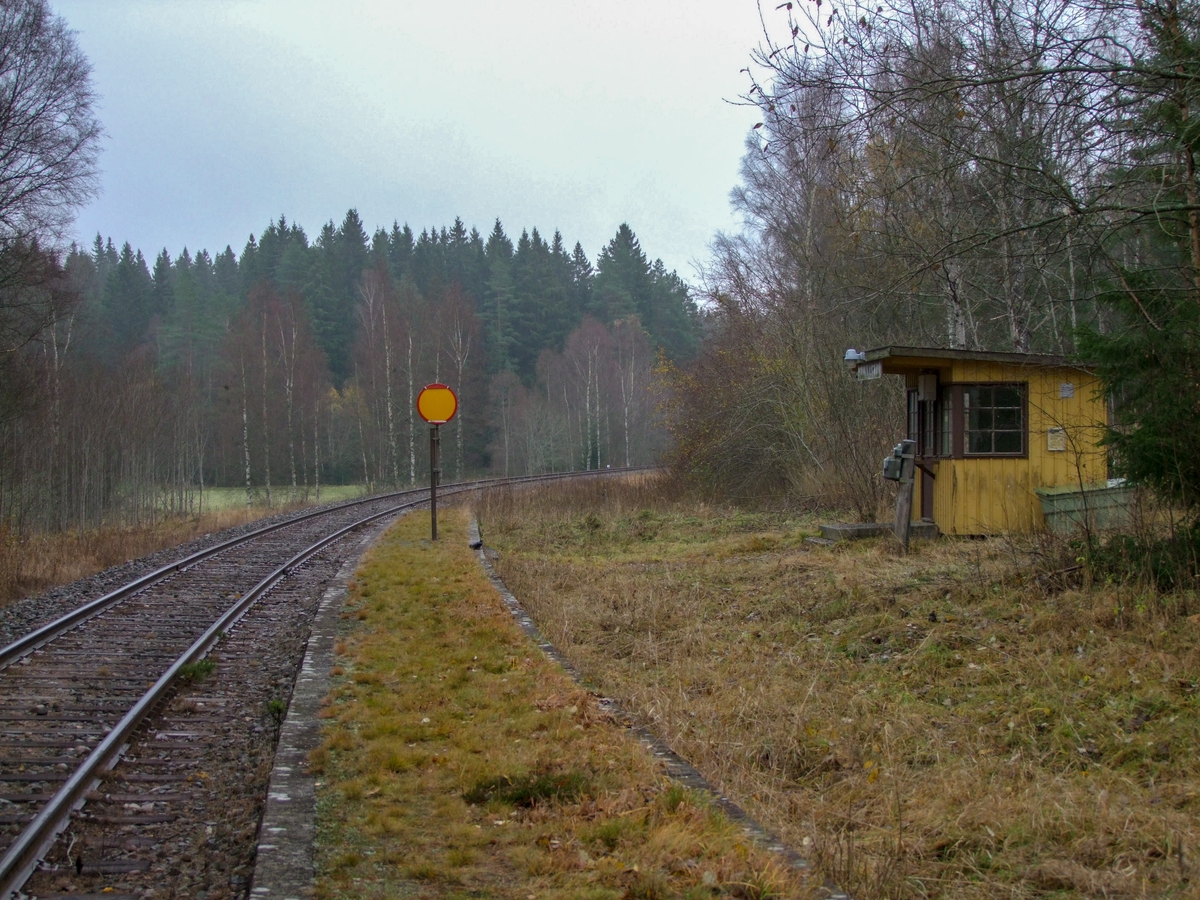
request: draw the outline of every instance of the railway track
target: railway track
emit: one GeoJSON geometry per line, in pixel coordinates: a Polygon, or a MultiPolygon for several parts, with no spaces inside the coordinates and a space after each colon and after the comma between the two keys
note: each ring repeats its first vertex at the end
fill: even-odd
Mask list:
{"type": "MultiPolygon", "coordinates": [[[[303,514],[249,532],[167,564],[73,610],[0,650],[0,898],[25,896],[141,900],[181,897],[209,900],[246,897],[274,746],[320,594],[347,556],[358,552],[362,531],[429,502],[427,488],[369,498],[303,514]]],[[[618,473],[607,472],[470,482],[440,486],[442,496],[474,491],[484,486],[618,473]]]]}

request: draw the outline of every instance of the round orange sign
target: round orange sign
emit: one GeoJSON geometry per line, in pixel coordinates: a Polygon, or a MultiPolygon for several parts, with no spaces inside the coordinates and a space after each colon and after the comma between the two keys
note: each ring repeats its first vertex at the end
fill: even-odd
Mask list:
{"type": "Polygon", "coordinates": [[[431,424],[445,424],[453,418],[457,410],[458,401],[454,391],[444,384],[434,383],[423,388],[417,398],[417,408],[419,413],[425,421],[431,424]]]}

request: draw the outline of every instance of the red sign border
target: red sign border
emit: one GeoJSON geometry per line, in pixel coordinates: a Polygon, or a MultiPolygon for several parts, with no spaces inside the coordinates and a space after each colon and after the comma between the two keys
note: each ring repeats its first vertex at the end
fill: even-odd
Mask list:
{"type": "Polygon", "coordinates": [[[426,423],[435,425],[446,424],[453,419],[457,412],[459,402],[456,392],[446,384],[438,383],[435,382],[425,386],[418,395],[416,399],[417,412],[426,423]],[[445,420],[431,420],[425,417],[420,405],[421,396],[428,390],[445,390],[449,391],[454,400],[454,409],[449,418],[445,420]]]}

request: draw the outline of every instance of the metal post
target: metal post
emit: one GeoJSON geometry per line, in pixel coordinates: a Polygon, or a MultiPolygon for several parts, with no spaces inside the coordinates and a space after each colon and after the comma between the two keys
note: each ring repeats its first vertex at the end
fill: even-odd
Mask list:
{"type": "Polygon", "coordinates": [[[899,483],[900,487],[897,504],[894,532],[906,553],[909,545],[915,474],[915,461],[916,441],[904,440],[902,444],[902,465],[899,483]]]}
{"type": "Polygon", "coordinates": [[[437,488],[440,478],[441,471],[439,465],[440,438],[439,425],[432,423],[430,431],[430,461],[431,469],[430,492],[431,516],[431,541],[437,541],[437,488]]]}

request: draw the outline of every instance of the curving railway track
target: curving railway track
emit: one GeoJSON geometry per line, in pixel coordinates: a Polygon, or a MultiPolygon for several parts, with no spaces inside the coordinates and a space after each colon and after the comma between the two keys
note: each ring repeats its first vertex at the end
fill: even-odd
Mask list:
{"type": "MultiPolygon", "coordinates": [[[[169,563],[71,611],[0,650],[0,898],[25,896],[141,900],[182,897],[210,900],[246,897],[273,749],[320,594],[347,556],[359,552],[363,531],[430,500],[427,488],[364,499],[302,514],[248,532],[169,563]]],[[[607,472],[470,482],[439,487],[443,496],[473,491],[487,485],[618,473],[607,472]]]]}

